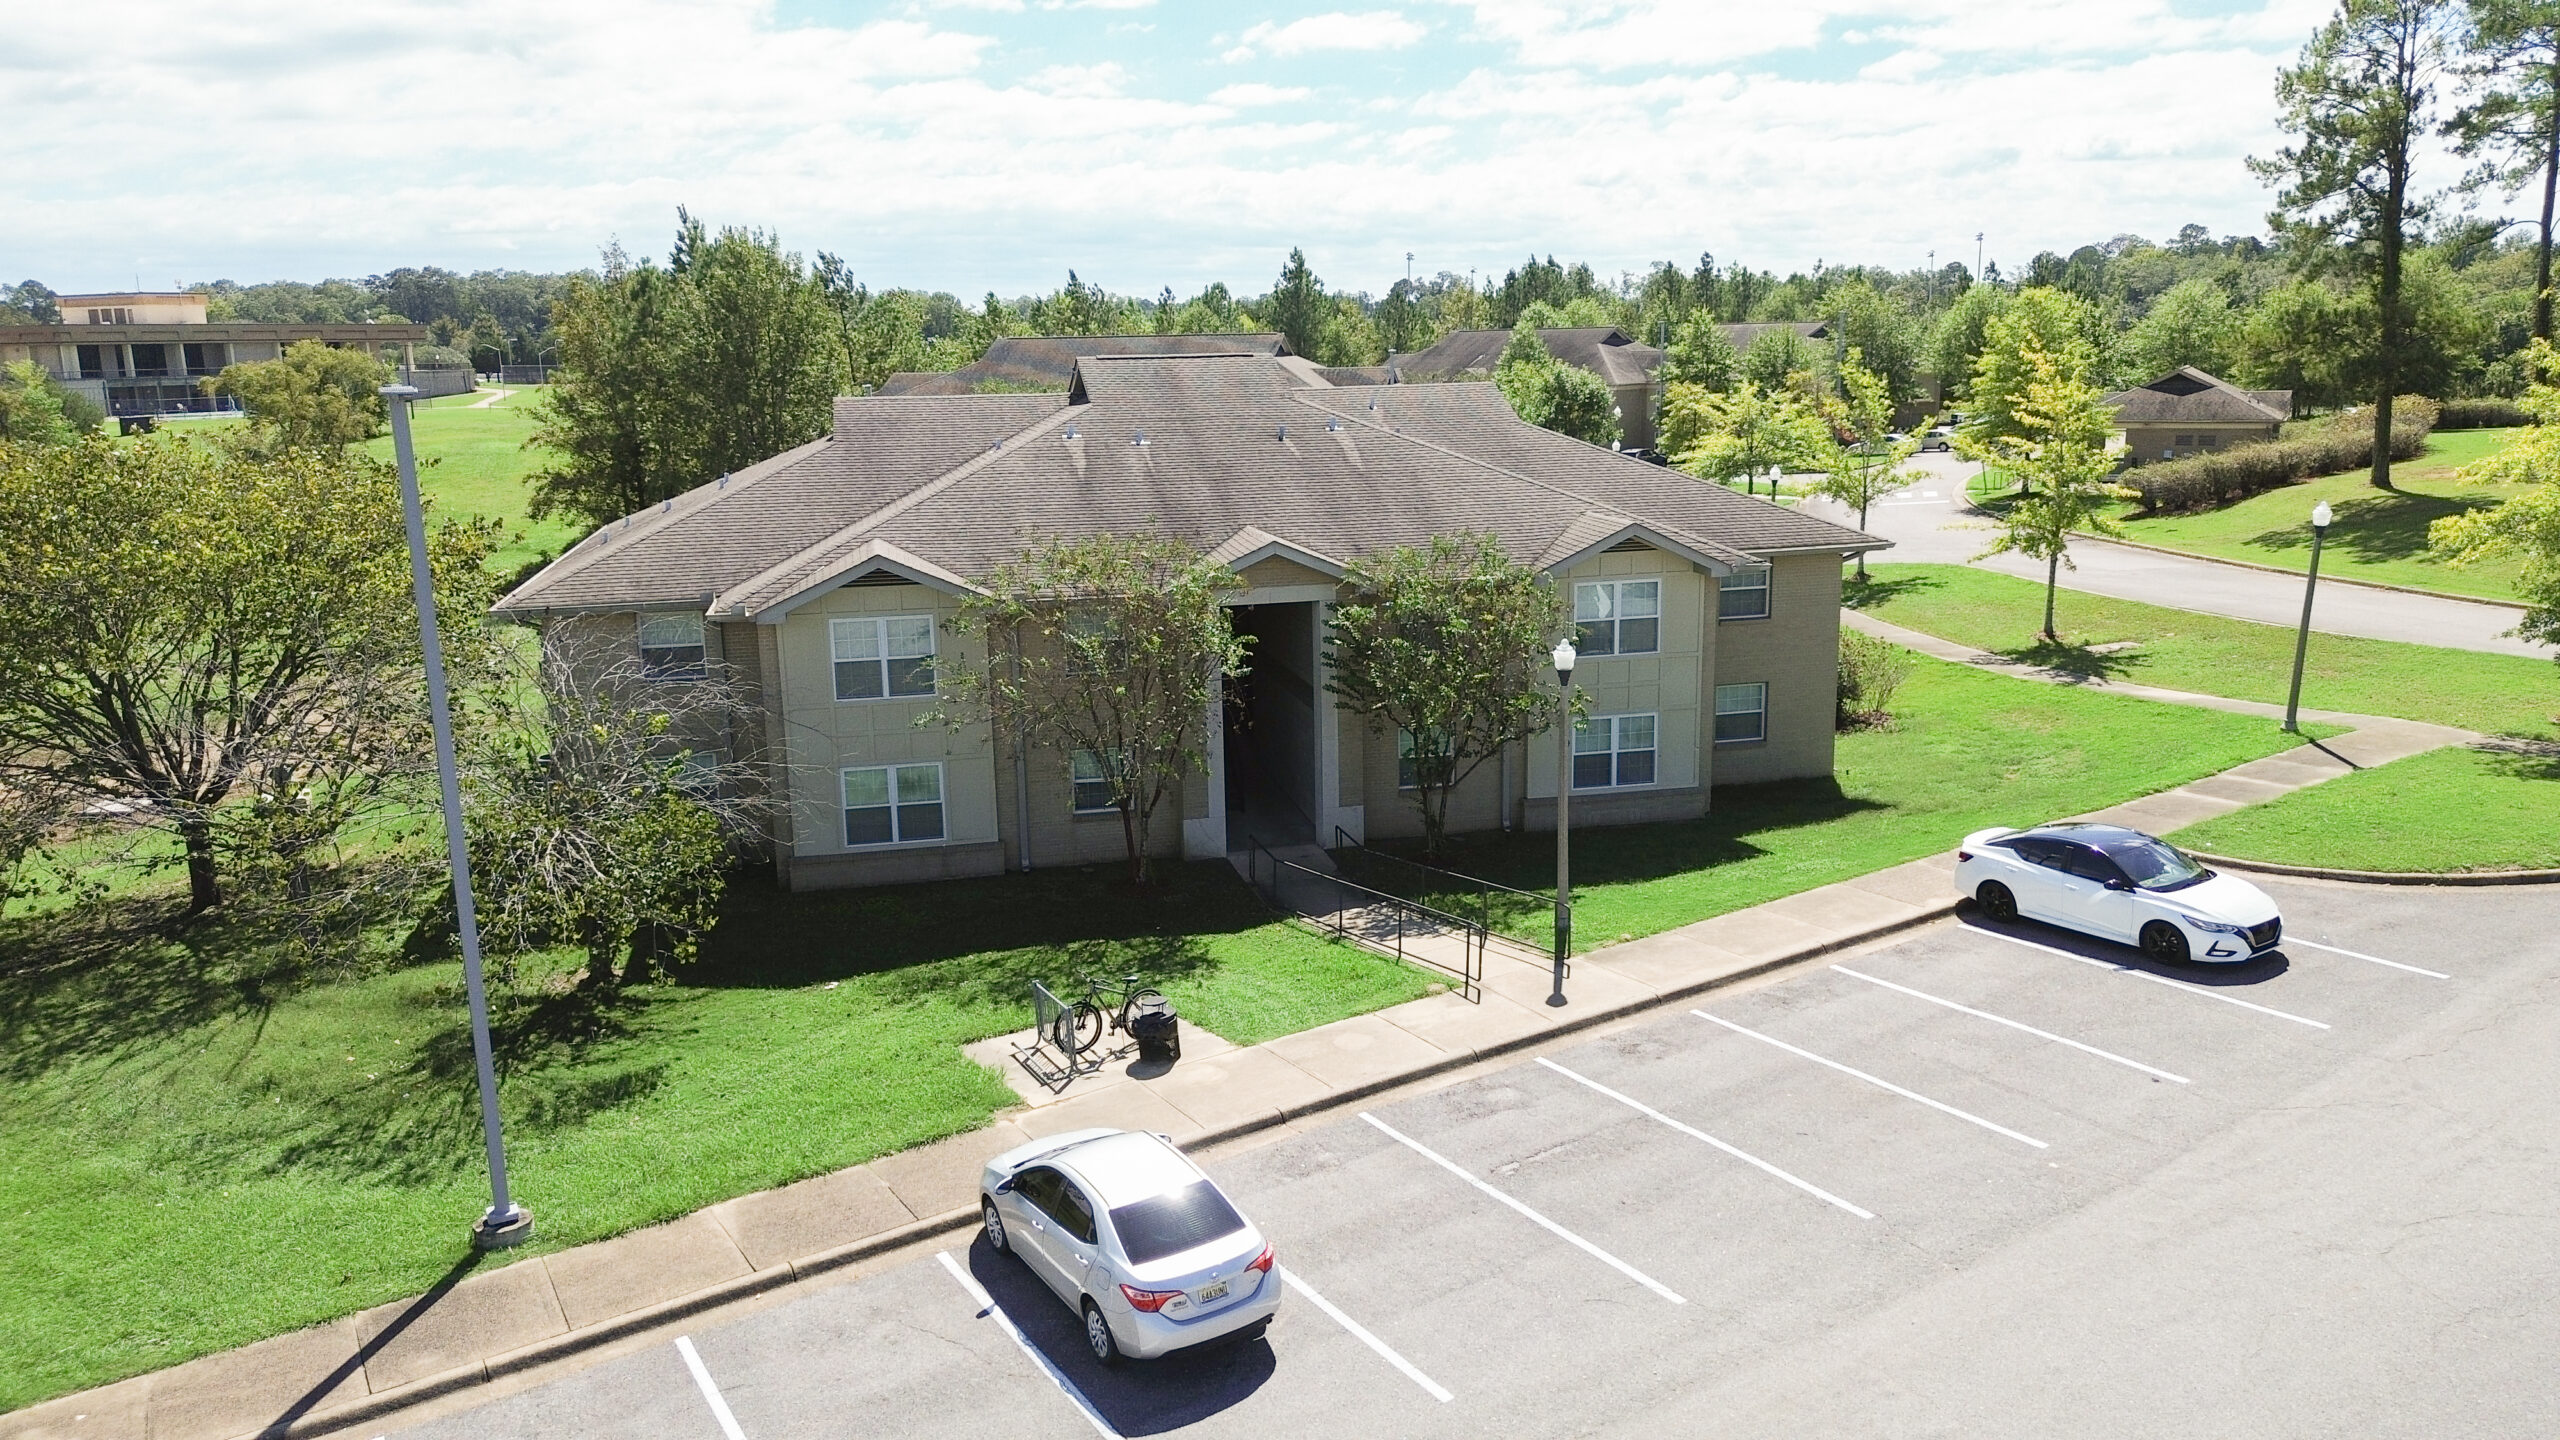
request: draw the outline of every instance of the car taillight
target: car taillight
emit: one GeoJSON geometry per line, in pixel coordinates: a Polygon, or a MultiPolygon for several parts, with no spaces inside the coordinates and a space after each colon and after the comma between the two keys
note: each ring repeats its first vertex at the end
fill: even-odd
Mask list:
{"type": "Polygon", "coordinates": [[[1273,1247],[1267,1244],[1259,1256],[1246,1267],[1247,1270],[1269,1273],[1275,1265],[1275,1255],[1273,1247]]]}
{"type": "Polygon", "coordinates": [[[1166,1303],[1183,1298],[1185,1292],[1179,1290],[1161,1291],[1142,1290],[1124,1283],[1119,1287],[1131,1305],[1137,1310],[1148,1313],[1158,1313],[1166,1303]]]}

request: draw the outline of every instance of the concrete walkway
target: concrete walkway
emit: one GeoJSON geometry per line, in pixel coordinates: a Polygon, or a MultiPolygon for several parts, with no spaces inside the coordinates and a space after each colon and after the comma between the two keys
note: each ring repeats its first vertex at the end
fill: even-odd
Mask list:
{"type": "MultiPolygon", "coordinates": [[[[979,1169],[987,1158],[1031,1138],[1094,1126],[1162,1131],[1184,1146],[1202,1146],[1334,1110],[1368,1096],[1935,919],[1954,909],[1951,854],[1940,854],[1586,954],[1574,960],[1566,1007],[1549,1008],[1547,968],[1502,954],[1488,958],[1481,1004],[1445,993],[1243,1048],[1186,1026],[1185,1058],[1169,1068],[1119,1063],[1050,1097],[1006,1063],[1000,1039],[970,1049],[1005,1072],[1027,1103],[986,1128],[775,1190],[740,1197],[666,1224],[578,1248],[464,1273],[425,1295],[0,1417],[0,1440],[228,1440],[349,1428],[413,1403],[532,1368],[751,1294],[812,1280],[917,1239],[974,1224],[979,1169]]],[[[2163,832],[2405,754],[2478,738],[2451,728],[2309,710],[2305,716],[2355,731],[2085,816],[2163,832]]],[[[2064,680],[1852,613],[1846,622],[1927,653],[2037,680],[2064,680]]],[[[2099,687],[2161,701],[2263,715],[2276,707],[2133,685],[2099,687]]]]}
{"type": "MultiPolygon", "coordinates": [[[[2059,583],[2067,589],[2291,628],[2300,622],[2302,578],[2084,538],[2069,548],[2077,567],[2062,570],[2059,583]]],[[[2316,599],[2312,629],[2328,633],[2542,658],[2553,658],[2555,648],[2508,636],[2522,617],[2522,607],[2447,599],[2323,580],[2316,599]]],[[[1894,548],[1870,557],[1872,562],[1964,564],[2043,582],[2043,564],[2015,555],[1976,559],[1995,536],[1992,520],[1965,502],[1965,482],[1975,464],[1935,454],[1925,457],[1930,478],[1869,510],[1867,532],[1894,541],[1894,548]]],[[[1806,512],[1852,525],[1857,518],[1834,502],[1815,498],[1804,501],[1806,512]]]]}

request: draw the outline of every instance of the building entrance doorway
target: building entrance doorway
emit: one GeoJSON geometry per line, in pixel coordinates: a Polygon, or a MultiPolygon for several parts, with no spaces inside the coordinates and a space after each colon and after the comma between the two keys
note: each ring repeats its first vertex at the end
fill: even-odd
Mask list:
{"type": "Polygon", "coordinates": [[[1229,682],[1224,712],[1225,794],[1229,848],[1243,850],[1252,839],[1270,847],[1321,842],[1316,817],[1322,813],[1317,792],[1317,726],[1325,699],[1315,689],[1316,604],[1306,602],[1235,607],[1230,611],[1237,634],[1249,638],[1246,674],[1229,682]]]}

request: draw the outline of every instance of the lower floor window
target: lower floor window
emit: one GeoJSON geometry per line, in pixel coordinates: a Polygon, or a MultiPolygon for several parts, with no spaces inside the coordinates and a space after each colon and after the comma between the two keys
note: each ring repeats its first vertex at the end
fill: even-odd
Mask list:
{"type": "Polygon", "coordinates": [[[1421,764],[1425,757],[1437,762],[1433,778],[1438,779],[1445,775],[1451,750],[1447,736],[1431,732],[1420,740],[1410,731],[1399,728],[1397,732],[1398,770],[1398,789],[1403,790],[1419,790],[1422,776],[1421,764]]]}
{"type": "Polygon", "coordinates": [[[852,847],[939,840],[944,836],[942,765],[936,763],[848,769],[841,772],[846,844],[852,847]]]}
{"type": "Polygon", "coordinates": [[[1573,740],[1573,784],[1576,789],[1647,785],[1654,783],[1656,771],[1656,719],[1655,715],[1590,716],[1576,722],[1573,740]]]}
{"type": "Polygon", "coordinates": [[[1719,744],[1765,740],[1767,685],[1761,682],[1716,686],[1715,742],[1719,744]]]}
{"type": "Polygon", "coordinates": [[[1072,753],[1070,768],[1073,791],[1072,809],[1078,813],[1092,813],[1116,809],[1113,786],[1102,752],[1080,749],[1072,753]]]}

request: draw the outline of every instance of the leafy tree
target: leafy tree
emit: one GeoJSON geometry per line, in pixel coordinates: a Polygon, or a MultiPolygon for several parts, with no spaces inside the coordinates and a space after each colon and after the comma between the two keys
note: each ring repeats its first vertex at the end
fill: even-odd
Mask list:
{"type": "Polygon", "coordinates": [[[1135,302],[1111,297],[1100,285],[1083,282],[1071,269],[1066,286],[1049,297],[1033,300],[1024,315],[1031,334],[1061,336],[1086,336],[1143,333],[1149,329],[1135,302]]]}
{"type": "Polygon", "coordinates": [[[1293,247],[1280,273],[1276,286],[1256,311],[1263,325],[1282,334],[1291,352],[1311,359],[1318,356],[1333,310],[1320,279],[1311,271],[1301,249],[1293,247]]]}
{"type": "Polygon", "coordinates": [[[103,417],[82,395],[61,388],[41,365],[21,360],[0,368],[0,440],[33,446],[69,444],[84,432],[95,430],[103,417]]]}
{"type": "MultiPolygon", "coordinates": [[[[419,643],[400,507],[385,467],[355,455],[300,448],[269,456],[160,438],[125,444],[95,436],[65,447],[0,447],[0,786],[26,776],[133,805],[145,823],[171,831],[183,842],[193,910],[218,904],[216,813],[242,789],[289,797],[325,775],[392,776],[426,751],[419,643]]],[[[442,525],[432,538],[434,566],[446,615],[474,616],[492,599],[490,526],[442,525]]],[[[478,627],[463,623],[448,632],[455,674],[467,680],[479,662],[478,627]]]]}
{"type": "MultiPolygon", "coordinates": [[[[1880,498],[1920,478],[1920,472],[1904,468],[1920,446],[1919,436],[1891,439],[1895,402],[1884,377],[1864,365],[1862,352],[1852,346],[1839,369],[1844,395],[1829,398],[1826,407],[1833,437],[1823,458],[1823,476],[1813,492],[1831,498],[1854,511],[1863,530],[1870,508],[1880,498]]],[[[1866,556],[1859,552],[1856,578],[1866,579],[1866,556]]]]}
{"type": "Polygon", "coordinates": [[[60,324],[61,320],[55,292],[30,278],[0,291],[0,324],[60,324]]]}
{"type": "Polygon", "coordinates": [[[278,360],[232,364],[204,383],[211,393],[238,398],[244,410],[254,446],[271,454],[298,448],[337,450],[384,434],[388,415],[379,389],[392,382],[389,369],[378,360],[360,350],[333,348],[315,339],[292,343],[278,360]]]}
{"type": "Polygon", "coordinates": [[[1742,357],[1741,372],[1744,379],[1765,391],[1795,388],[1809,397],[1824,390],[1828,361],[1810,341],[1787,325],[1779,325],[1756,336],[1742,357]]]}
{"type": "Polygon", "coordinates": [[[1669,340],[1660,374],[1663,383],[1683,383],[1718,392],[1729,390],[1741,376],[1742,359],[1719,322],[1702,308],[1681,321],[1669,340]]]}
{"type": "Polygon", "coordinates": [[[1986,341],[1989,322],[2006,306],[2009,293],[1993,285],[1977,285],[1962,291],[1939,317],[1931,338],[1931,352],[1936,370],[1950,398],[1966,394],[1986,341]]]}
{"type": "Polygon", "coordinates": [[[1426,851],[1436,856],[1444,846],[1450,797],[1486,760],[1552,726],[1556,705],[1543,683],[1549,650],[1569,628],[1558,589],[1531,567],[1510,560],[1492,534],[1435,537],[1426,547],[1400,547],[1356,560],[1344,578],[1353,598],[1334,607],[1328,635],[1331,691],[1340,707],[1365,719],[1379,734],[1413,736],[1415,801],[1420,811],[1426,851]]]}
{"type": "Polygon", "coordinates": [[[1331,297],[1331,310],[1315,358],[1323,364],[1333,366],[1361,366],[1379,363],[1387,352],[1384,340],[1356,297],[1342,295],[1331,297]]]}
{"type": "Polygon", "coordinates": [[[1252,319],[1235,300],[1225,282],[1212,282],[1191,300],[1174,305],[1169,287],[1157,311],[1155,329],[1158,334],[1243,334],[1254,330],[1252,319]]]}
{"type": "Polygon", "coordinates": [[[2539,173],[2542,194],[2537,231],[2532,336],[2547,340],[2552,336],[2552,264],[2556,197],[2560,197],[2560,5],[2550,0],[2469,0],[2462,72],[2474,84],[2473,102],[2456,112],[2446,128],[2455,139],[2458,153],[2483,160],[2466,182],[2472,188],[2493,185],[2512,195],[2539,173]]]}
{"type": "Polygon", "coordinates": [[[2092,378],[2103,370],[2101,342],[2105,328],[2094,306],[2078,296],[2048,287],[2023,288],[1987,324],[1969,392],[1967,428],[1981,441],[2023,437],[2029,432],[2021,410],[2037,372],[2033,356],[2039,353],[2081,378],[2092,378]]]}
{"type": "Polygon", "coordinates": [[[1378,308],[1376,319],[1381,338],[1390,353],[1410,353],[1429,347],[1437,337],[1429,314],[1422,302],[1421,287],[1409,279],[1400,279],[1392,285],[1378,308]]]}
{"type": "Polygon", "coordinates": [[[2008,428],[1986,434],[1968,429],[1957,436],[1958,449],[1971,458],[2004,465],[2020,474],[2026,487],[2002,515],[2003,533],[1984,555],[2016,551],[2048,565],[2043,636],[2058,643],[2054,614],[2059,567],[2069,562],[2068,546],[2076,533],[2122,534],[2107,510],[2108,502],[2126,493],[2110,482],[2115,466],[2106,446],[2116,424],[2100,390],[2090,379],[2086,354],[2075,348],[2058,353],[2031,342],[2019,352],[2023,382],[2009,396],[2008,428]]]}
{"type": "Polygon", "coordinates": [[[1927,367],[1923,330],[1904,303],[1861,279],[1835,289],[1824,301],[1832,316],[1833,332],[1842,346],[1863,353],[1868,370],[1883,382],[1891,405],[1911,404],[1923,398],[1922,373],[1927,367]]]}
{"type": "Polygon", "coordinates": [[[2195,278],[2180,282],[2155,300],[2149,312],[2126,333],[2120,351],[2119,374],[2130,383],[2146,383],[2185,365],[2219,376],[2231,376],[2240,357],[2242,316],[2233,310],[2227,292],[2210,280],[2195,278]]]}
{"type": "Polygon", "coordinates": [[[2536,423],[2517,432],[2500,451],[2461,470],[2467,481],[2529,488],[2493,508],[2440,517],[2429,526],[2430,547],[2437,556],[2457,565],[2505,557],[2521,561],[2516,588],[2530,605],[2516,633],[2546,643],[2560,643],[2560,389],[2550,382],[2560,371],[2560,356],[2548,341],[2536,340],[2528,352],[2527,370],[2540,377],[2521,398],[2536,423]]]}
{"type": "Polygon", "coordinates": [[[1525,326],[1534,329],[1613,328],[1620,324],[1620,307],[1611,299],[1598,295],[1579,295],[1561,303],[1539,300],[1525,305],[1515,323],[1515,328],[1525,326]]]}
{"type": "Polygon", "coordinates": [[[983,643],[987,659],[982,667],[953,666],[943,673],[945,724],[987,719],[998,731],[1065,760],[1080,751],[1096,756],[1122,820],[1131,885],[1146,885],[1153,817],[1172,786],[1207,769],[1211,706],[1222,678],[1243,674],[1245,646],[1233,630],[1225,599],[1243,583],[1232,572],[1167,536],[1145,533],[1050,540],[987,576],[952,621],[954,629],[983,643]]]}
{"type": "Polygon", "coordinates": [[[2369,378],[2375,398],[2371,484],[2391,488],[2390,430],[2394,397],[2400,392],[2399,355],[2406,323],[2403,294],[2404,251],[2410,226],[2426,217],[2426,204],[2411,193],[2415,151],[2431,127],[2435,87],[2446,67],[2449,0],[2341,0],[2339,12],[2313,36],[2297,64],[2279,73],[2280,124],[2299,142],[2250,165],[2261,178],[2281,188],[2269,223],[2319,261],[2366,271],[2367,261],[2379,318],[2369,378]]]}
{"type": "Polygon", "coordinates": [[[1524,319],[1497,361],[1494,381],[1518,416],[1527,422],[1598,445],[1613,444],[1621,435],[1615,395],[1597,374],[1555,360],[1536,331],[1524,319]]]}
{"type": "Polygon", "coordinates": [[[1756,477],[1774,470],[1814,469],[1828,455],[1833,438],[1809,401],[1793,389],[1765,390],[1747,378],[1729,392],[1717,392],[1681,382],[1667,385],[1660,444],[1675,466],[1693,475],[1727,485],[1740,478],[1749,494],[1756,477]]]}
{"type": "Polygon", "coordinates": [[[2243,316],[2239,339],[2239,379],[2254,387],[2291,390],[2297,410],[2333,406],[2349,395],[2357,374],[2353,358],[2360,345],[2353,306],[2329,285],[2317,279],[2299,279],[2269,292],[2243,316]]]}

